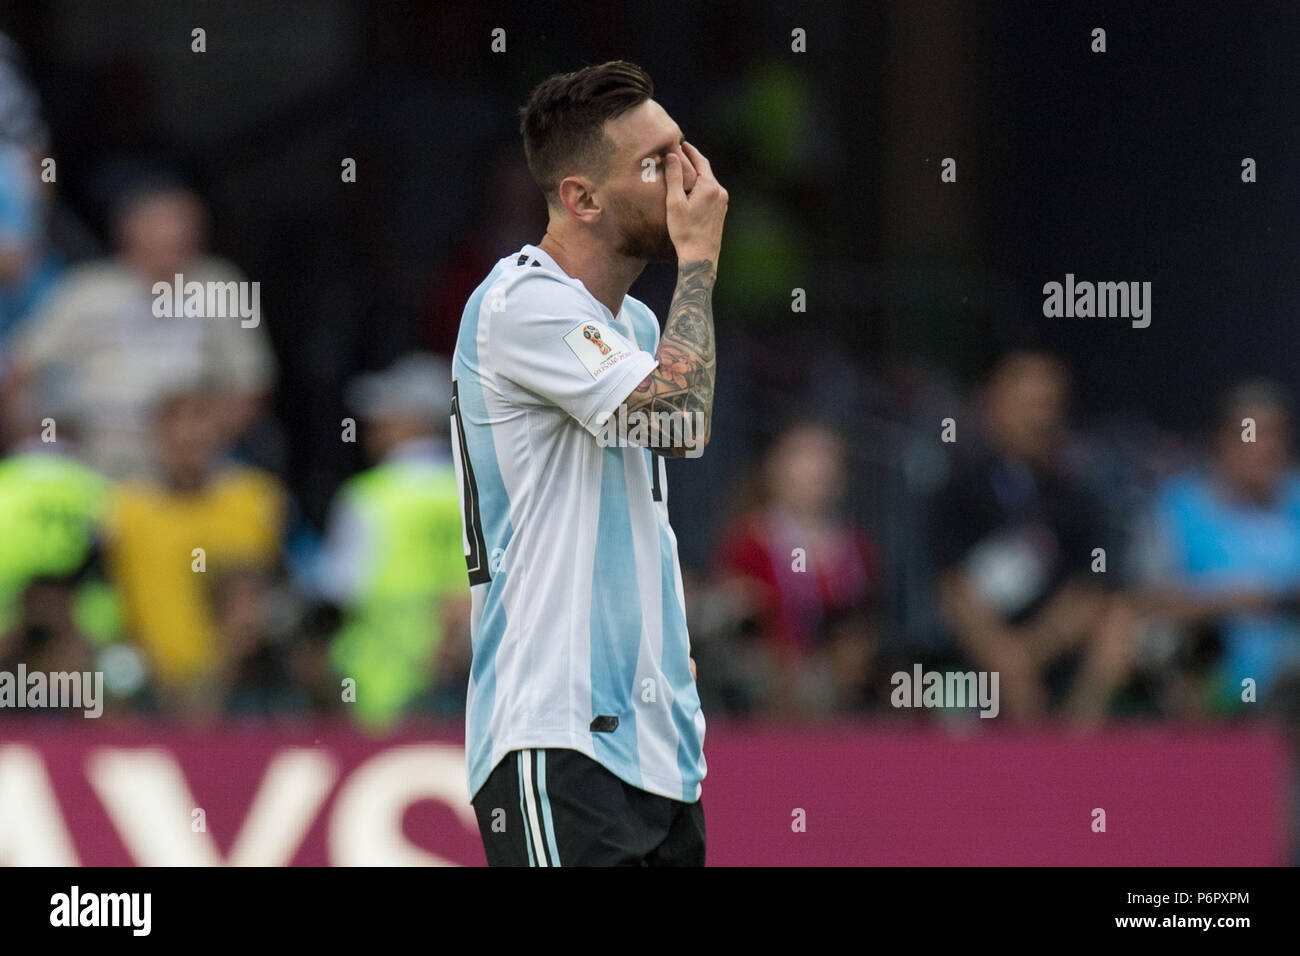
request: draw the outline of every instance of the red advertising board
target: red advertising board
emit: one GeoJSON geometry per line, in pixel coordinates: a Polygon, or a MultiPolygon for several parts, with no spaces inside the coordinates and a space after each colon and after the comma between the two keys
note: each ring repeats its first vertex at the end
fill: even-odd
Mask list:
{"type": "MultiPolygon", "coordinates": [[[[973,732],[844,726],[813,732],[716,723],[705,741],[709,772],[703,788],[711,865],[1277,865],[1287,863],[1289,762],[1282,736],[1266,727],[1226,731],[1131,728],[1080,736],[1057,730],[973,732]]],[[[410,728],[395,736],[374,739],[344,725],[225,725],[200,731],[140,726],[7,720],[0,728],[0,863],[23,865],[380,865],[425,864],[482,865],[484,856],[466,794],[462,731],[456,726],[410,728]]]]}

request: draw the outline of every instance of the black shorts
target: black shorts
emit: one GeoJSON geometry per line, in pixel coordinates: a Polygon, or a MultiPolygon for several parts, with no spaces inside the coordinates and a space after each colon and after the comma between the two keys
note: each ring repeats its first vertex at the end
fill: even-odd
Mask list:
{"type": "Polygon", "coordinates": [[[701,801],[687,803],[650,793],[626,783],[592,759],[573,749],[514,750],[501,760],[473,800],[489,866],[703,866],[705,861],[705,824],[701,801]]]}

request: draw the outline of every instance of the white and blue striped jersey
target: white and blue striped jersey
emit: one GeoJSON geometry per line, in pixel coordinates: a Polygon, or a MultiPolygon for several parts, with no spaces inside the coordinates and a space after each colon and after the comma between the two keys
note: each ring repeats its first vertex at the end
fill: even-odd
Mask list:
{"type": "Polygon", "coordinates": [[[569,748],[586,754],[633,787],[688,803],[698,800],[706,770],[703,749],[705,723],[689,665],[689,646],[675,534],[669,524],[664,462],[645,448],[598,441],[608,418],[656,365],[659,325],[648,306],[628,295],[616,316],[542,250],[531,244],[499,261],[469,299],[463,314],[453,362],[453,448],[459,471],[472,601],[472,663],[467,705],[467,757],[471,798],[507,752],[527,748],[569,748]]]}

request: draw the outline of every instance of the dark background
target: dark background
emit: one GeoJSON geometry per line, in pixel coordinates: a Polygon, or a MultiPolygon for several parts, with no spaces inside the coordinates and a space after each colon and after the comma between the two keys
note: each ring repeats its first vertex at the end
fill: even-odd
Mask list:
{"type": "MultiPolygon", "coordinates": [[[[454,272],[467,242],[500,255],[541,236],[542,198],[517,187],[522,166],[515,111],[533,85],[549,73],[621,56],[642,64],[655,79],[657,97],[708,155],[732,198],[718,294],[720,353],[718,454],[674,470],[674,509],[686,564],[703,563],[720,510],[716,488],[730,486],[783,413],[804,405],[851,431],[861,468],[886,473],[854,500],[857,517],[888,539],[889,476],[899,471],[897,428],[933,430],[956,407],[948,399],[1005,347],[1029,343],[1059,351],[1074,372],[1077,421],[1199,432],[1217,389],[1260,372],[1300,387],[1295,355],[1296,143],[1300,9],[1295,5],[828,3],[818,5],[686,3],[152,2],[0,3],[0,24],[27,54],[59,163],[64,247],[88,255],[103,243],[105,215],[117,185],[138,168],[165,166],[193,181],[212,209],[215,248],[258,281],[281,368],[276,434],[262,441],[263,457],[284,472],[308,517],[318,522],[336,485],[360,465],[355,447],[337,442],[343,382],[358,369],[380,367],[411,348],[450,349],[463,295],[454,272]],[[1133,330],[1124,319],[1043,319],[1041,286],[1070,272],[1080,279],[1152,281],[1152,326],[1133,330]],[[938,162],[957,159],[958,183],[940,183],[938,162]],[[806,289],[808,312],[791,314],[789,288],[806,289]],[[207,53],[190,53],[190,29],[207,29],[207,53]],[[339,181],[342,157],[358,160],[357,183],[339,181]],[[1094,26],[1107,29],[1107,53],[1089,52],[1094,26]],[[1258,161],[1258,183],[1240,182],[1244,156],[1258,161]],[[792,28],[806,29],[808,53],[790,52],[792,28]],[[490,52],[492,28],[506,29],[507,53],[490,52]]],[[[633,291],[662,314],[672,288],[672,267],[651,265],[633,291]]]]}

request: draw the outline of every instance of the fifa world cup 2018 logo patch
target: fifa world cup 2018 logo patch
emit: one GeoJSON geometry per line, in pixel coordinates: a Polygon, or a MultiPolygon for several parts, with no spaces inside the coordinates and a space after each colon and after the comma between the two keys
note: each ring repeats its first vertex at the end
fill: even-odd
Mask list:
{"type": "Polygon", "coordinates": [[[583,330],[583,334],[586,339],[596,345],[602,355],[608,355],[611,351],[611,347],[601,340],[600,331],[595,327],[591,325],[586,325],[583,330]]]}

